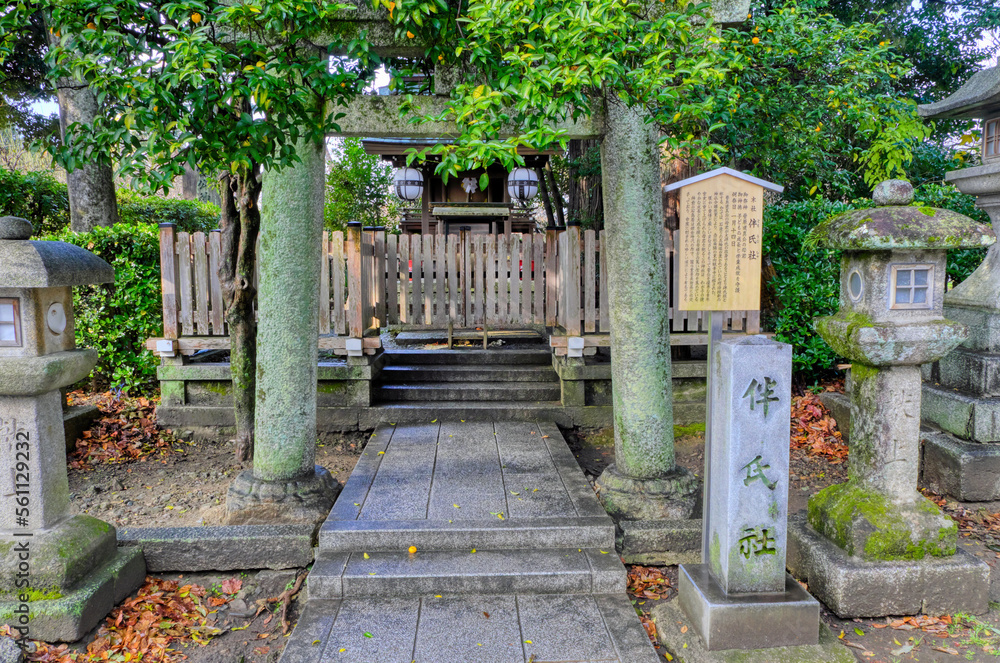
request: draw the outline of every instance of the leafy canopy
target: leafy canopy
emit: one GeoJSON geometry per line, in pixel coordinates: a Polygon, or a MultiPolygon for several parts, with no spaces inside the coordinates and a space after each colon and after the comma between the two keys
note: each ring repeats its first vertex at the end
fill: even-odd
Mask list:
{"type": "Polygon", "coordinates": [[[439,0],[373,0],[388,10],[400,40],[415,39],[428,45],[426,60],[396,63],[398,74],[411,74],[439,64],[455,68],[460,73],[447,110],[424,121],[454,120],[461,134],[457,144],[436,146],[429,151],[441,155],[438,172],[450,173],[482,167],[497,159],[508,167],[521,162],[515,151],[522,145],[542,150],[557,144],[566,148],[566,132],[557,125],[600,111],[603,89],[621,104],[645,107],[651,121],[665,130],[667,145],[710,159],[721,149],[708,139],[706,119],[714,102],[712,98],[693,99],[689,92],[699,87],[717,87],[725,82],[728,65],[725,56],[715,47],[719,41],[708,3],[685,0],[673,4],[619,0],[479,0],[463,3],[439,0]]]}
{"type": "Polygon", "coordinates": [[[870,188],[884,179],[903,176],[915,144],[930,133],[917,115],[916,103],[895,93],[895,83],[909,71],[909,65],[895,53],[891,44],[879,38],[883,27],[872,23],[843,23],[835,17],[790,2],[775,11],[754,16],[745,26],[724,31],[722,47],[733,72],[726,85],[695,92],[714,99],[716,129],[712,139],[729,147],[729,157],[736,166],[784,184],[793,199],[821,193],[837,198],[867,195],[870,188]]]}
{"type": "Polygon", "coordinates": [[[44,14],[55,42],[46,56],[50,79],[69,76],[85,82],[95,91],[104,112],[90,127],[75,127],[73,139],[55,150],[56,159],[69,170],[86,160],[115,164],[119,173],[153,189],[164,188],[189,165],[206,172],[280,169],[296,162],[294,144],[301,138],[316,140],[337,129],[338,114],[327,111],[324,101],[341,103],[359,93],[372,73],[372,62],[356,41],[343,45],[337,38],[324,36],[353,8],[349,3],[288,0],[256,0],[236,3],[212,0],[23,0],[0,14],[0,59],[14,52],[20,27],[44,14]],[[347,55],[329,63],[328,48],[347,55]]]}

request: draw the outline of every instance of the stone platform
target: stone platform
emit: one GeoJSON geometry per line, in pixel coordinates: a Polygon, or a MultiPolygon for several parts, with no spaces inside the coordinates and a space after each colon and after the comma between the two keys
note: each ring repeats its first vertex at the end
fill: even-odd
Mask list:
{"type": "Polygon", "coordinates": [[[308,579],[308,603],[281,659],[283,663],[342,661],[434,661],[615,661],[637,663],[659,660],[625,594],[625,570],[615,553],[615,529],[554,424],[533,422],[436,423],[383,425],[373,435],[320,533],[317,560],[308,579]]]}
{"type": "Polygon", "coordinates": [[[986,564],[960,548],[950,557],[928,557],[918,560],[900,560],[871,562],[850,556],[807,525],[804,512],[789,518],[787,568],[797,578],[808,583],[810,592],[839,617],[848,618],[922,614],[938,615],[959,612],[981,614],[987,612],[989,599],[990,569],[986,564]]]}
{"type": "Polygon", "coordinates": [[[679,603],[676,599],[669,602],[660,603],[653,609],[652,614],[659,640],[664,643],[673,660],[678,663],[855,663],[855,656],[842,645],[826,625],[819,623],[818,644],[812,645],[781,647],[753,650],[730,650],[708,651],[688,618],[679,607],[679,603]]]}

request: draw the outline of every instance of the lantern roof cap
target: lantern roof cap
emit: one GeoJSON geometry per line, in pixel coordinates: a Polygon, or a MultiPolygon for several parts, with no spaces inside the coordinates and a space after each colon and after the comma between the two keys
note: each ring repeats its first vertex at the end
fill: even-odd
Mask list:
{"type": "Polygon", "coordinates": [[[805,243],[824,248],[859,251],[884,250],[977,248],[991,246],[997,239],[991,227],[950,210],[930,207],[920,203],[910,204],[913,200],[912,184],[901,180],[891,180],[877,185],[874,197],[877,207],[854,210],[827,218],[810,232],[805,243]]]}
{"type": "Polygon", "coordinates": [[[114,271],[108,263],[81,247],[58,241],[28,241],[32,228],[30,222],[16,217],[2,217],[0,221],[0,287],[17,288],[37,288],[71,286],[114,282],[114,271]]]}
{"type": "Polygon", "coordinates": [[[736,178],[756,185],[777,193],[782,193],[785,189],[781,186],[773,183],[727,167],[722,167],[664,186],[664,192],[670,192],[692,184],[696,183],[722,175],[728,175],[736,178]]]}
{"type": "Polygon", "coordinates": [[[996,113],[1000,113],[1000,65],[976,72],[965,84],[950,96],[938,102],[918,106],[919,116],[930,119],[944,119],[948,118],[965,119],[981,119],[996,113]]]}

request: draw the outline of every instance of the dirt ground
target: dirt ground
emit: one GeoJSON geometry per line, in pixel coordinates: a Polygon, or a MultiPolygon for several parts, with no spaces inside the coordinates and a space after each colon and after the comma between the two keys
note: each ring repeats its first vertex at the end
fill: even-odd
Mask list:
{"type": "MultiPolygon", "coordinates": [[[[230,479],[243,468],[236,461],[232,441],[194,442],[164,431],[153,431],[157,445],[145,444],[139,458],[126,462],[70,462],[69,476],[72,508],[122,526],[171,526],[219,524],[223,515],[225,495],[230,479]]],[[[270,663],[278,660],[285,641],[280,602],[269,601],[291,588],[306,569],[277,572],[249,570],[239,573],[164,574],[149,578],[147,588],[172,601],[185,601],[198,594],[202,603],[177,623],[189,620],[184,636],[171,642],[173,652],[141,660],[188,661],[195,663],[270,663]]],[[[841,620],[823,608],[822,619],[859,660],[886,663],[909,661],[939,662],[960,660],[985,661],[1000,656],[1000,604],[992,604],[989,614],[979,616],[951,615],[901,619],[841,620]]],[[[963,504],[927,494],[960,522],[960,545],[993,566],[1000,562],[1000,504],[963,504]]],[[[846,461],[792,445],[789,499],[790,513],[804,509],[809,496],[829,485],[846,480],[846,461]]],[[[629,584],[637,610],[646,617],[654,602],[676,597],[677,568],[630,567],[629,584]]],[[[585,474],[592,482],[615,457],[611,430],[592,431],[569,429],[563,431],[585,474]]],[[[317,444],[317,463],[327,467],[341,483],[348,479],[368,435],[353,432],[317,444]]],[[[696,428],[676,429],[677,462],[699,476],[703,473],[703,432],[696,428]]],[[[91,660],[81,652],[110,636],[96,631],[58,655],[37,653],[32,660],[62,663],[91,660]]],[[[304,592],[288,601],[287,624],[295,625],[304,592]]],[[[123,422],[134,417],[150,428],[139,405],[135,417],[120,406],[113,414],[123,422]]],[[[140,614],[142,609],[128,606],[143,599],[132,597],[125,605],[124,614],[140,614]]],[[[95,435],[115,428],[93,429],[95,435]]]]}
{"type": "MultiPolygon", "coordinates": [[[[94,463],[85,469],[69,467],[69,484],[73,513],[86,513],[120,527],[179,526],[222,525],[226,492],[231,481],[244,467],[235,461],[235,444],[231,441],[187,442],[182,440],[174,443],[170,453],[144,457],[137,461],[123,464],[94,463]]],[[[331,437],[325,442],[317,444],[316,463],[328,469],[342,485],[353,470],[367,433],[350,433],[331,437]]]]}

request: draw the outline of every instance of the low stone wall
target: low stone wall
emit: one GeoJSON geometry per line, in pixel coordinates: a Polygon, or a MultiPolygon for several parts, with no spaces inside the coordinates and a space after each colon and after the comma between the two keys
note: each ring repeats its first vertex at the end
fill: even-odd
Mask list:
{"type": "MultiPolygon", "coordinates": [[[[562,402],[564,406],[612,406],[611,363],[584,358],[553,357],[553,367],[559,376],[562,388],[562,402]]],[[[706,377],[707,363],[703,360],[675,360],[672,364],[672,376],[674,425],[681,426],[705,422],[707,386],[706,377]]]]}
{"type": "MultiPolygon", "coordinates": [[[[607,361],[554,358],[552,363],[561,381],[562,406],[544,406],[528,403],[496,403],[442,402],[433,412],[447,420],[522,420],[545,419],[567,427],[601,428],[612,425],[611,369],[607,361]]],[[[322,360],[318,367],[317,400],[317,425],[320,435],[353,430],[366,430],[386,422],[427,421],[428,407],[397,404],[373,404],[373,386],[385,364],[385,353],[373,357],[322,360]]],[[[234,419],[232,410],[230,368],[228,363],[163,364],[158,370],[162,399],[157,414],[159,425],[181,431],[190,431],[198,438],[217,438],[234,434],[234,419]]],[[[675,425],[687,425],[705,421],[705,360],[674,361],[673,393],[675,425]]]]}

